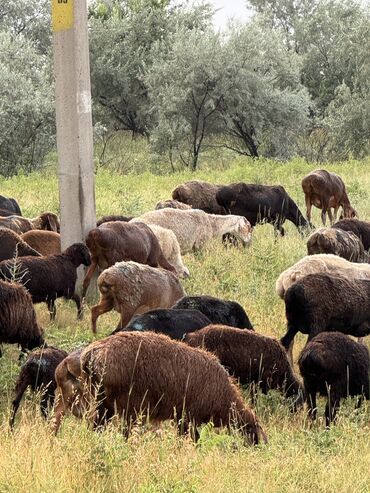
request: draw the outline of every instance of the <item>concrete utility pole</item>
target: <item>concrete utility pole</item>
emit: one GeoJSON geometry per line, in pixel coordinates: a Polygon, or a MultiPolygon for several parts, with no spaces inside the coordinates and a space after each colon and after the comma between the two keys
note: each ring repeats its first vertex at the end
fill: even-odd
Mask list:
{"type": "MultiPolygon", "coordinates": [[[[61,223],[61,240],[63,249],[75,242],[79,242],[84,240],[89,230],[96,226],[93,156],[93,142],[90,77],[88,34],[87,23],[87,9],[86,0],[52,0],[52,23],[53,33],[56,113],[59,187],[61,223]]],[[[81,282],[82,271],[79,278],[81,282]]]]}

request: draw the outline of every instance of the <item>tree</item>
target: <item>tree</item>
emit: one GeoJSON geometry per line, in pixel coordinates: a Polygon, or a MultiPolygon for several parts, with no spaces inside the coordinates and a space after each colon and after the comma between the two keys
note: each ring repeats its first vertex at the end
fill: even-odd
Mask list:
{"type": "Polygon", "coordinates": [[[261,148],[263,154],[287,159],[294,151],[295,137],[306,128],[310,100],[307,92],[300,82],[300,66],[298,56],[287,50],[278,32],[261,25],[256,19],[245,25],[232,27],[228,35],[228,41],[224,48],[224,66],[228,73],[229,86],[225,92],[221,112],[225,127],[225,132],[229,139],[225,146],[237,152],[253,157],[258,157],[261,148]]]}
{"type": "Polygon", "coordinates": [[[52,146],[53,120],[53,88],[50,75],[51,71],[48,58],[40,54],[33,44],[20,33],[16,36],[8,32],[0,32],[0,169],[0,173],[6,176],[14,175],[21,169],[28,172],[36,167],[41,166],[43,158],[52,146]]]}
{"type": "Polygon", "coordinates": [[[222,62],[220,36],[211,30],[207,32],[183,29],[172,36],[171,50],[164,55],[160,50],[145,78],[149,93],[151,105],[150,111],[153,118],[151,132],[151,142],[155,150],[162,152],[168,152],[171,160],[177,155],[185,166],[189,166],[193,171],[197,168],[200,154],[208,138],[218,132],[220,128],[219,112],[223,99],[226,75],[222,62]]]}

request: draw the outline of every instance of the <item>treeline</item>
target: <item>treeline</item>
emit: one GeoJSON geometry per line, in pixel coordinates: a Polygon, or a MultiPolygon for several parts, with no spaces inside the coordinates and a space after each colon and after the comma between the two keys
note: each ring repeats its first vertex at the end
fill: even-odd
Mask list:
{"type": "MultiPolygon", "coordinates": [[[[349,157],[362,158],[369,154],[370,118],[370,33],[369,10],[363,3],[349,0],[249,0],[254,15],[245,23],[233,22],[221,33],[213,25],[213,9],[208,3],[178,3],[165,0],[95,1],[89,4],[90,49],[95,133],[104,144],[116,132],[127,131],[147,139],[153,153],[165,156],[172,165],[197,168],[203,151],[213,147],[221,147],[255,158],[263,156],[287,159],[297,154],[311,161],[342,160],[349,157]]],[[[29,171],[42,165],[43,159],[53,146],[55,133],[49,0],[9,0],[0,7],[0,174],[10,175],[22,170],[29,171]]]]}

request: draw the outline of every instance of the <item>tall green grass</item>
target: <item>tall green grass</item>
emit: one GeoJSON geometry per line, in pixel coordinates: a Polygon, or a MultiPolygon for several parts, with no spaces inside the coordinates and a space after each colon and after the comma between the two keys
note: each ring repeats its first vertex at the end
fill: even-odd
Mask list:
{"type": "MultiPolygon", "coordinates": [[[[18,348],[6,345],[0,363],[0,492],[91,492],[233,492],[362,492],[370,492],[370,408],[368,403],[356,411],[354,400],[349,399],[341,408],[338,424],[327,431],[321,419],[311,428],[303,411],[292,416],[279,393],[273,392],[258,399],[256,409],[269,438],[269,445],[252,448],[242,447],[238,438],[216,433],[210,426],[203,428],[200,442],[195,446],[190,440],[177,437],[173,426],[167,422],[158,430],[136,430],[127,443],[113,426],[101,433],[95,433],[73,418],[67,418],[58,436],[54,437],[39,415],[36,399],[28,396],[20,411],[14,434],[9,433],[7,425],[14,383],[18,372],[18,348]]],[[[305,240],[292,224],[287,223],[285,238],[275,238],[271,225],[260,225],[255,228],[251,247],[247,249],[226,248],[218,241],[213,241],[200,252],[184,256],[184,260],[192,275],[183,283],[188,294],[208,294],[236,300],[244,306],[257,331],[280,338],[285,329],[284,303],[275,294],[275,280],[282,271],[306,253],[305,240]]],[[[196,175],[186,171],[158,176],[149,172],[121,174],[104,167],[99,169],[96,176],[97,216],[112,213],[139,214],[152,208],[158,200],[168,198],[176,185],[186,180],[196,178],[218,183],[239,181],[282,184],[303,210],[304,197],[300,185],[302,177],[315,167],[301,160],[280,163],[264,160],[253,162],[247,159],[237,159],[230,165],[206,163],[196,175]]],[[[25,216],[35,216],[42,210],[58,211],[58,190],[56,173],[52,165],[44,172],[0,181],[1,193],[18,198],[25,216]]],[[[89,314],[77,322],[75,304],[59,301],[56,323],[49,323],[46,305],[37,305],[37,312],[40,323],[45,329],[47,342],[69,350],[94,339],[89,327],[89,314]]],[[[329,164],[326,169],[338,172],[346,182],[350,198],[361,218],[370,219],[370,161],[329,164]]],[[[111,312],[100,317],[98,324],[98,338],[107,335],[117,324],[118,314],[111,312]]],[[[305,341],[305,337],[298,334],[295,349],[296,358],[305,341]]],[[[319,212],[314,210],[314,224],[321,225],[319,212]]],[[[320,401],[320,415],[324,404],[320,401]]]]}

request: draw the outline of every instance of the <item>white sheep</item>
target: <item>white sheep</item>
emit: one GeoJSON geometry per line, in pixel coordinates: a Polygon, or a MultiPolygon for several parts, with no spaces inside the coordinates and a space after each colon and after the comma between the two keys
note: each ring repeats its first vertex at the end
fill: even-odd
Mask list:
{"type": "Polygon", "coordinates": [[[163,227],[172,230],[176,236],[180,246],[181,254],[185,254],[201,247],[212,238],[221,237],[225,234],[229,233],[234,235],[240,239],[244,245],[248,245],[251,241],[252,236],[250,223],[245,217],[233,215],[224,215],[208,214],[201,210],[196,209],[186,210],[182,210],[168,208],[147,212],[131,221],[140,221],[149,224],[155,224],[163,227]]]}
{"type": "Polygon", "coordinates": [[[154,224],[147,224],[153,232],[157,238],[160,245],[163,253],[168,262],[174,266],[179,277],[185,278],[190,276],[189,270],[183,263],[181,255],[180,246],[174,233],[170,230],[154,224]]]}
{"type": "Polygon", "coordinates": [[[276,291],[280,298],[284,299],[285,294],[289,287],[299,280],[309,274],[326,273],[342,276],[352,279],[366,279],[370,280],[370,264],[364,263],[357,263],[351,262],[341,257],[331,254],[318,254],[306,256],[280,274],[276,282],[276,291]]]}

